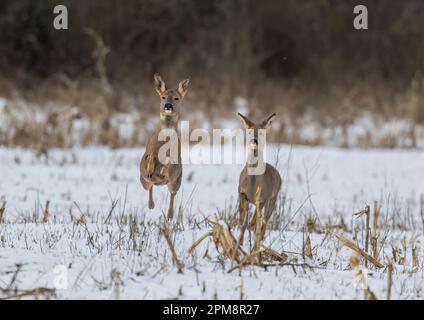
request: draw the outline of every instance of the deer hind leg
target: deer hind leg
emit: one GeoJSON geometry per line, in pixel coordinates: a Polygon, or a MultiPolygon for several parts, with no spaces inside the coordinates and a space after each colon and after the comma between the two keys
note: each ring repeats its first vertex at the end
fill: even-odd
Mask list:
{"type": "Polygon", "coordinates": [[[239,206],[240,218],[239,222],[240,230],[240,234],[238,242],[241,246],[243,244],[245,231],[248,225],[248,202],[247,198],[245,194],[239,194],[239,206]]]}
{"type": "Polygon", "coordinates": [[[267,200],[264,205],[264,210],[263,215],[264,217],[262,225],[261,236],[263,240],[265,234],[267,225],[269,220],[271,217],[275,207],[276,199],[277,201],[277,196],[276,196],[267,200]]]}
{"type": "Polygon", "coordinates": [[[168,189],[170,193],[170,202],[168,210],[167,217],[168,220],[172,220],[174,215],[174,200],[175,196],[181,185],[182,177],[182,175],[179,175],[177,179],[173,182],[168,184],[168,189]]]}

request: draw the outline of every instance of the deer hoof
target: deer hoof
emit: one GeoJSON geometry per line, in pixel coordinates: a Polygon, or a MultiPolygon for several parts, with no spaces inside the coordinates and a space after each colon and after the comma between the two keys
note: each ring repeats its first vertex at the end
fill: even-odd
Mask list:
{"type": "Polygon", "coordinates": [[[153,201],[154,200],[149,200],[148,204],[148,208],[150,209],[154,209],[155,205],[153,201]]]}
{"type": "Polygon", "coordinates": [[[174,213],[173,209],[169,209],[167,215],[168,222],[169,220],[170,222],[173,218],[174,213]]]}

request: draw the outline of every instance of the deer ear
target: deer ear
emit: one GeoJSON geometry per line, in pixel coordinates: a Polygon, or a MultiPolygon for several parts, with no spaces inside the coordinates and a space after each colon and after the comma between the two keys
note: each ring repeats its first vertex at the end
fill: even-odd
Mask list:
{"type": "Polygon", "coordinates": [[[252,128],[254,124],[248,119],[240,113],[238,113],[238,115],[242,121],[246,129],[248,129],[252,128]]]}
{"type": "Polygon", "coordinates": [[[183,97],[185,96],[188,90],[189,80],[190,79],[184,79],[186,80],[182,80],[178,85],[178,89],[177,90],[179,94],[183,97]]]}
{"type": "Polygon", "coordinates": [[[274,113],[272,114],[262,122],[262,127],[266,128],[266,129],[270,127],[276,115],[276,113],[274,113]]]}
{"type": "Polygon", "coordinates": [[[162,79],[160,75],[159,74],[155,74],[154,76],[154,80],[155,88],[158,94],[161,95],[167,90],[165,83],[162,79]]]}

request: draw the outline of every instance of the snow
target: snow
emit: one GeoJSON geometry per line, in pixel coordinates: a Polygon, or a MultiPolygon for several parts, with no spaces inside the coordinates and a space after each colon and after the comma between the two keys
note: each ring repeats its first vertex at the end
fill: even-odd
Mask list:
{"type": "MultiPolygon", "coordinates": [[[[311,233],[313,258],[305,260],[313,269],[298,267],[246,267],[241,271],[227,272],[235,264],[227,259],[223,265],[218,262],[219,253],[211,239],[205,240],[191,255],[187,251],[194,241],[211,229],[203,219],[221,220],[236,213],[238,177],[243,165],[184,165],[182,186],[176,198],[176,208],[183,207],[182,223],[176,226],[168,225],[173,231],[174,246],[184,266],[184,274],[178,274],[168,247],[160,231],[164,225],[169,196],[165,187],[154,188],[155,209],[147,210],[147,193],[139,183],[139,162],[144,149],[111,149],[100,147],[92,147],[84,149],[52,150],[47,158],[37,158],[30,150],[0,148],[0,205],[6,200],[5,223],[0,224],[0,289],[8,286],[18,263],[23,265],[14,284],[20,288],[54,287],[57,276],[54,271],[57,265],[66,265],[67,289],[56,290],[56,298],[71,299],[117,299],[111,270],[118,270],[120,274],[119,299],[211,299],[216,295],[222,299],[239,299],[242,291],[244,299],[353,299],[364,297],[355,287],[354,274],[348,267],[351,250],[338,243],[333,234],[311,233]],[[50,202],[48,223],[42,223],[46,201],[50,202]],[[135,238],[131,239],[131,219],[136,219],[137,232],[135,238]],[[85,215],[86,224],[74,222],[85,215]]],[[[423,232],[420,213],[420,197],[424,192],[424,152],[417,150],[364,150],[274,145],[268,147],[268,162],[275,164],[278,155],[278,168],[283,178],[282,191],[286,198],[285,210],[277,210],[287,227],[269,231],[264,243],[279,251],[302,252],[302,228],[307,218],[317,216],[322,223],[339,223],[342,216],[349,229],[363,221],[351,215],[377,200],[382,206],[381,223],[388,224],[386,245],[383,249],[384,261],[392,253],[392,244],[403,250],[401,238],[406,238],[406,263],[395,265],[393,299],[422,299],[424,280],[422,253],[423,232]],[[421,267],[413,272],[411,250],[417,244],[421,267]]],[[[381,300],[386,297],[387,271],[372,269],[368,279],[370,287],[381,300]]],[[[352,238],[352,231],[337,230],[333,232],[352,238]]],[[[294,255],[291,261],[304,262],[302,255],[294,255]]],[[[362,244],[363,235],[359,234],[357,242],[362,244]]]]}

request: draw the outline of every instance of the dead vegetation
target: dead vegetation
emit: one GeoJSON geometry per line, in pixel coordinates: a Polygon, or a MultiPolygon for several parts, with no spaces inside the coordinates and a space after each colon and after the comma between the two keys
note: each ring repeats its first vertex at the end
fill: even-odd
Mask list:
{"type": "Polygon", "coordinates": [[[184,266],[183,265],[180,261],[175,250],[174,246],[169,234],[169,230],[166,228],[162,230],[162,232],[165,238],[170,250],[172,254],[172,258],[176,267],[177,267],[178,273],[182,274],[184,266]]]}
{"type": "MultiPolygon", "coordinates": [[[[185,230],[177,223],[145,221],[143,217],[126,213],[114,214],[117,207],[116,202],[112,202],[108,221],[90,212],[86,212],[77,206],[81,218],[75,218],[72,212],[67,218],[71,223],[54,219],[56,226],[62,226],[71,237],[69,241],[85,241],[87,250],[97,255],[114,250],[141,254],[145,252],[157,252],[154,259],[160,267],[158,273],[175,268],[177,273],[189,273],[201,265],[215,263],[223,268],[226,274],[233,274],[236,270],[240,275],[244,274],[243,287],[248,273],[258,274],[261,270],[274,270],[276,274],[287,268],[293,271],[294,277],[298,274],[313,274],[319,271],[331,272],[335,264],[342,270],[347,266],[352,270],[352,292],[364,293],[356,297],[370,300],[379,299],[393,299],[393,285],[401,274],[414,274],[422,270],[417,242],[412,238],[377,238],[376,248],[371,246],[366,248],[367,240],[365,229],[371,233],[368,241],[376,234],[387,234],[386,226],[373,219],[368,221],[372,228],[368,228],[366,223],[360,224],[358,219],[377,216],[376,212],[372,214],[368,206],[353,218],[352,222],[362,226],[362,239],[355,242],[349,239],[356,232],[355,228],[347,229],[342,224],[328,223],[323,226],[309,218],[302,226],[294,222],[284,233],[280,232],[288,222],[283,220],[276,228],[268,228],[263,238],[257,239],[255,229],[248,233],[254,237],[243,247],[237,241],[237,229],[232,229],[227,221],[215,221],[207,219],[203,222],[196,221],[191,213],[187,213],[182,224],[185,230]],[[188,230],[204,231],[203,224],[211,229],[199,238],[188,248],[184,247],[182,239],[188,230]],[[381,289],[376,289],[369,280],[379,277],[387,278],[386,292],[383,296],[381,289]],[[286,243],[275,240],[285,234],[296,235],[293,246],[299,248],[298,252],[286,243]],[[216,250],[211,250],[205,242],[210,238],[216,250]],[[336,259],[342,251],[348,249],[345,254],[336,259]],[[395,244],[400,241],[401,249],[395,244]],[[158,246],[163,240],[164,246],[158,246]]],[[[2,299],[41,298],[47,299],[56,297],[56,290],[43,287],[28,290],[18,289],[15,285],[0,289],[0,295],[2,299]]],[[[121,299],[122,288],[128,280],[128,271],[124,273],[120,271],[129,267],[113,266],[109,283],[105,280],[97,285],[111,289],[113,299],[121,299]]],[[[44,228],[45,238],[49,247],[55,247],[60,238],[52,237],[55,231],[44,228]]],[[[0,239],[4,239],[9,228],[17,223],[9,219],[4,229],[0,229],[0,239]]],[[[13,272],[10,283],[16,283],[22,268],[18,266],[18,271],[13,272]]],[[[27,227],[34,223],[34,229],[39,222],[34,214],[32,219],[24,222],[27,227]]],[[[137,267],[132,272],[136,277],[143,276],[146,271],[137,267]]],[[[240,296],[246,297],[245,289],[241,289],[240,296]]],[[[48,219],[56,215],[49,210],[48,219]]],[[[181,286],[179,296],[184,296],[184,291],[181,286]]],[[[377,203],[374,207],[381,211],[382,207],[377,203]]],[[[33,236],[38,234],[32,230],[28,234],[33,236]]],[[[397,286],[396,297],[400,294],[397,286]]],[[[46,201],[45,209],[50,207],[46,201]]]]}
{"type": "Polygon", "coordinates": [[[0,300],[17,299],[28,298],[32,298],[36,300],[40,299],[49,299],[54,298],[55,294],[55,290],[50,288],[40,287],[39,287],[32,289],[28,290],[22,289],[4,289],[0,288],[0,292],[4,295],[4,297],[0,296],[0,300]]]}
{"type": "Polygon", "coordinates": [[[3,202],[0,208],[0,224],[4,223],[4,216],[6,208],[6,201],[3,201],[3,202]]]}
{"type": "Polygon", "coordinates": [[[422,148],[424,114],[422,106],[424,95],[422,53],[424,49],[420,41],[410,41],[421,37],[422,3],[412,0],[387,6],[384,0],[365,1],[369,8],[383,13],[379,28],[367,30],[369,36],[363,37],[346,24],[352,17],[352,3],[320,0],[312,4],[299,2],[256,2],[251,0],[219,1],[207,4],[195,1],[156,3],[149,1],[130,0],[124,4],[117,1],[70,5],[70,10],[78,18],[65,38],[50,27],[51,14],[48,2],[25,1],[18,7],[10,0],[5,2],[0,17],[1,34],[0,49],[0,96],[8,99],[4,114],[0,114],[0,119],[6,119],[7,125],[0,127],[0,145],[28,147],[45,156],[49,148],[69,148],[73,146],[99,144],[116,148],[142,145],[151,117],[157,115],[157,100],[152,89],[152,77],[155,72],[161,72],[174,81],[183,76],[191,76],[193,89],[187,98],[182,119],[189,120],[193,127],[201,127],[206,121],[213,127],[219,127],[223,120],[232,119],[238,109],[244,109],[253,117],[276,111],[285,121],[270,134],[270,141],[310,145],[329,144],[340,147],[422,148]],[[132,129],[130,136],[123,136],[114,121],[122,114],[128,115],[132,129]],[[157,18],[169,15],[174,20],[167,25],[157,18]],[[320,30],[310,26],[320,24],[323,16],[328,17],[320,30]],[[71,139],[67,128],[71,128],[80,138],[71,139]],[[82,121],[68,116],[72,108],[82,121]],[[11,110],[27,116],[18,120],[11,110]],[[384,47],[381,42],[381,32],[385,35],[384,47]]]}
{"type": "Polygon", "coordinates": [[[51,288],[43,287],[36,287],[32,289],[19,289],[16,284],[17,278],[23,267],[21,264],[17,264],[16,269],[12,272],[12,276],[10,281],[7,287],[5,288],[0,287],[0,300],[17,299],[27,298],[31,298],[36,300],[41,299],[50,299],[55,297],[56,290],[51,288]]]}
{"type": "MultiPolygon", "coordinates": [[[[329,145],[345,148],[423,148],[424,127],[419,115],[421,108],[419,102],[424,93],[422,76],[417,75],[406,90],[397,90],[374,84],[352,84],[354,89],[348,86],[330,90],[319,88],[315,90],[301,87],[267,85],[253,97],[230,96],[218,110],[218,102],[203,100],[204,88],[193,79],[191,92],[187,95],[181,120],[189,120],[191,129],[203,127],[205,121],[215,128],[220,128],[222,120],[234,120],[234,115],[240,108],[249,110],[249,116],[261,117],[267,112],[277,112],[281,120],[269,134],[269,141],[274,142],[310,145],[329,145]]],[[[151,119],[158,114],[158,103],[151,81],[147,81],[139,88],[133,89],[111,82],[107,77],[107,65],[104,57],[100,63],[93,59],[93,64],[106,65],[96,72],[97,77],[90,80],[77,80],[63,74],[56,74],[46,80],[33,80],[40,84],[32,89],[22,89],[11,83],[14,93],[0,92],[7,100],[5,107],[0,113],[3,124],[0,130],[0,145],[11,147],[17,146],[31,148],[43,156],[50,148],[70,148],[77,145],[85,146],[94,144],[107,145],[114,148],[139,146],[145,144],[147,134],[152,127],[151,119]]],[[[101,45],[95,52],[104,50],[101,45]]],[[[96,52],[92,54],[99,59],[96,52]]]]}
{"type": "Polygon", "coordinates": [[[346,238],[341,236],[337,236],[337,238],[342,244],[351,249],[356,253],[362,256],[365,260],[365,266],[367,266],[369,260],[371,262],[378,268],[382,268],[385,266],[377,260],[375,259],[371,256],[365,251],[361,249],[350,240],[346,238]]]}

